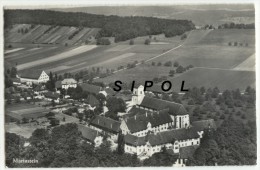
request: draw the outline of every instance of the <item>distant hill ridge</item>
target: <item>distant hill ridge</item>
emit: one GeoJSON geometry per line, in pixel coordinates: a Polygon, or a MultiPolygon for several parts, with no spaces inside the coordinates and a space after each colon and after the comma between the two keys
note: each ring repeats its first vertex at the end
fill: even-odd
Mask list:
{"type": "Polygon", "coordinates": [[[104,37],[115,37],[115,41],[122,41],[137,37],[139,36],[152,35],[164,33],[168,37],[170,37],[183,34],[184,32],[189,31],[195,28],[193,21],[183,20],[163,19],[151,17],[138,17],[140,16],[131,17],[109,16],[92,14],[79,12],[61,12],[45,10],[5,10],[4,15],[5,24],[5,28],[15,24],[37,24],[42,25],[65,26],[82,27],[95,28],[99,28],[101,29],[95,38],[104,37]]]}

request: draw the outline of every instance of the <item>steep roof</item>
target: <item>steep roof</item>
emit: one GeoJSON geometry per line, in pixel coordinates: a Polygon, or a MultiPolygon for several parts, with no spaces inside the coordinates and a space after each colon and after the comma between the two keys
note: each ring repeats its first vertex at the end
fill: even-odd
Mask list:
{"type": "Polygon", "coordinates": [[[69,84],[76,84],[77,82],[75,79],[71,78],[67,78],[63,80],[60,82],[64,85],[69,84]]]}
{"type": "Polygon", "coordinates": [[[100,103],[96,97],[90,94],[90,96],[89,94],[86,100],[86,103],[90,104],[92,107],[95,106],[99,106],[100,104],[100,103]]]}
{"type": "Polygon", "coordinates": [[[127,126],[131,133],[133,133],[141,131],[147,129],[147,125],[150,121],[152,127],[154,127],[168,123],[172,122],[173,121],[168,113],[168,110],[164,110],[159,112],[154,112],[141,114],[125,119],[127,126]]]}
{"type": "Polygon", "coordinates": [[[36,70],[28,69],[30,70],[25,70],[20,72],[19,75],[21,78],[37,79],[39,78],[43,71],[44,70],[36,70]]]}
{"type": "Polygon", "coordinates": [[[200,137],[195,129],[191,128],[187,128],[189,129],[175,129],[168,131],[161,132],[154,134],[148,134],[147,136],[143,137],[138,137],[131,135],[125,137],[125,143],[134,146],[139,146],[143,145],[148,141],[152,146],[165,144],[168,143],[172,143],[176,140],[180,140],[195,139],[200,137]]]}
{"type": "Polygon", "coordinates": [[[210,119],[206,120],[201,120],[192,122],[191,126],[192,124],[192,128],[193,127],[198,131],[203,131],[203,130],[211,128],[211,129],[215,129],[217,128],[214,120],[213,119],[210,119]]]}
{"type": "Polygon", "coordinates": [[[169,110],[169,114],[174,115],[184,115],[188,114],[186,110],[182,104],[177,103],[169,101],[159,99],[145,96],[141,104],[139,105],[141,106],[155,110],[162,110],[168,108],[169,110]]]}
{"type": "Polygon", "coordinates": [[[90,123],[90,125],[94,126],[103,130],[106,131],[116,134],[117,133],[120,131],[120,122],[106,117],[97,115],[90,123]]]}
{"type": "Polygon", "coordinates": [[[101,136],[101,134],[97,131],[88,127],[87,127],[83,125],[78,124],[78,129],[82,134],[83,137],[89,141],[93,143],[94,143],[95,138],[99,136],[101,136]]]}
{"type": "Polygon", "coordinates": [[[97,94],[101,91],[102,87],[90,84],[84,83],[80,85],[83,90],[84,91],[95,94],[97,94]]]}

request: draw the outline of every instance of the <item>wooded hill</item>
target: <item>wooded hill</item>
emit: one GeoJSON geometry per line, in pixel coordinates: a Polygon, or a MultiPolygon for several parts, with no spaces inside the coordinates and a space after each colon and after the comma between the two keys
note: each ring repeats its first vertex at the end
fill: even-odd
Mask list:
{"type": "Polygon", "coordinates": [[[128,17],[110,16],[92,14],[84,13],[62,12],[44,10],[5,10],[4,15],[5,25],[5,29],[14,24],[39,24],[43,25],[66,26],[84,27],[95,28],[102,28],[96,38],[103,37],[115,37],[115,42],[127,40],[135,37],[149,35],[154,35],[164,33],[166,37],[170,37],[183,34],[184,32],[189,31],[195,28],[194,24],[190,21],[186,20],[180,20],[162,19],[151,17],[146,17],[132,16],[128,17]]]}

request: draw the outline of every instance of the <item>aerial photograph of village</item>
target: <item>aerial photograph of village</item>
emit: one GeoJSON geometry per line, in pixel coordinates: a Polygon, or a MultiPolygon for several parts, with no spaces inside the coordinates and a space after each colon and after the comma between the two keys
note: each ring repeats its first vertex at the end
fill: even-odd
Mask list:
{"type": "Polygon", "coordinates": [[[256,165],[257,156],[256,123],[255,31],[255,4],[216,4],[184,5],[152,6],[82,6],[74,7],[68,6],[34,7],[22,8],[11,6],[4,6],[4,100],[5,166],[10,168],[49,167],[179,167],[195,166],[256,165]]]}

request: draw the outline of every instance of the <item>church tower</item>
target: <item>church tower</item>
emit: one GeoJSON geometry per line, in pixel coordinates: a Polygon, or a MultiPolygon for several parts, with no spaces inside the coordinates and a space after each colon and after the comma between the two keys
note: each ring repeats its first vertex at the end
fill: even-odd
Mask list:
{"type": "Polygon", "coordinates": [[[144,92],[144,86],[140,85],[139,87],[133,89],[133,93],[132,100],[133,105],[137,105],[141,104],[142,101],[145,95],[144,92]]]}

